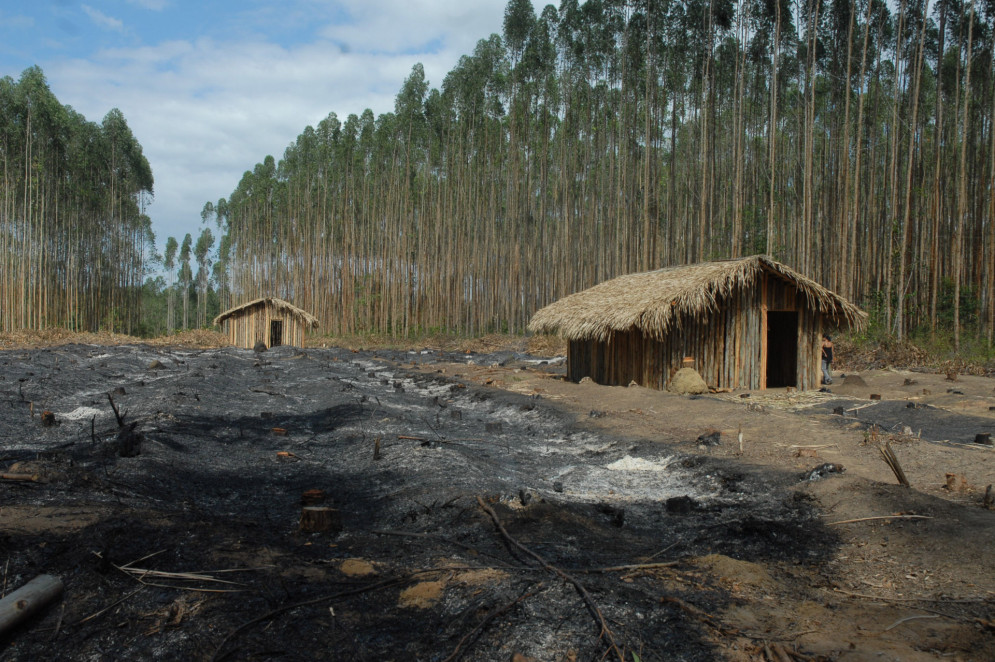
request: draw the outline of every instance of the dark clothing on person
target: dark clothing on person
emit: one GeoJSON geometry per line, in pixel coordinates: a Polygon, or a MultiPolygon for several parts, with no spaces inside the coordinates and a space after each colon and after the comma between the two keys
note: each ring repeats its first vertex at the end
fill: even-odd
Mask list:
{"type": "Polygon", "coordinates": [[[822,384],[832,384],[831,371],[831,366],[833,359],[833,344],[831,340],[828,336],[824,336],[822,347],[821,364],[823,375],[822,384]]]}

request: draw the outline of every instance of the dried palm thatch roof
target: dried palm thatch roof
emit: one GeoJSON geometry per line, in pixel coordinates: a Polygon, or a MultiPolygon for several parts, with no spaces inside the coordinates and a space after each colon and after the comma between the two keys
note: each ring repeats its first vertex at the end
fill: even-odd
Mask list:
{"type": "Polygon", "coordinates": [[[806,296],[809,306],[835,319],[838,323],[857,328],[861,327],[867,314],[836,294],[767,256],[757,255],[738,259],[666,268],[618,277],[561,299],[539,310],[529,323],[529,330],[538,333],[558,333],[569,340],[587,340],[608,341],[614,333],[636,329],[658,340],[664,337],[670,327],[688,316],[699,317],[717,310],[720,299],[729,295],[738,287],[748,287],[756,283],[763,272],[770,273],[791,283],[806,296]]]}
{"type": "Polygon", "coordinates": [[[305,311],[284,300],[273,297],[266,297],[256,299],[241,305],[231,308],[217,316],[214,320],[214,325],[220,325],[226,320],[239,313],[260,305],[270,304],[278,310],[297,317],[303,322],[306,327],[313,328],[318,328],[318,319],[312,315],[305,311]]]}

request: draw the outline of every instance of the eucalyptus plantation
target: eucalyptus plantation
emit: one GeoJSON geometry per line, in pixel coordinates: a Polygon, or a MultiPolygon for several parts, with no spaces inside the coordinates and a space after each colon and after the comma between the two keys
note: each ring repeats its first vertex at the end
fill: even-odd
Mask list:
{"type": "Polygon", "coordinates": [[[148,270],[154,239],[145,207],[153,195],[152,171],[120,110],[112,109],[98,125],[55,99],[40,68],[31,67],[16,81],[9,77],[0,78],[0,331],[58,326],[82,330],[108,329],[130,333],[140,325],[142,285],[148,270]]]}
{"type": "Polygon", "coordinates": [[[327,331],[521,330],[534,310],[552,300],[622,273],[696,261],[767,252],[872,310],[875,320],[900,338],[915,329],[971,329],[991,340],[995,323],[995,4],[990,0],[885,3],[880,0],[565,0],[536,14],[528,0],[512,0],[506,8],[502,34],[481,40],[434,89],[417,64],[397,95],[394,111],[376,117],[369,111],[340,120],[336,114],[303,131],[279,161],[269,156],[245,174],[216,217],[226,255],[216,270],[233,302],[269,295],[285,297],[318,315],[327,331]]]}

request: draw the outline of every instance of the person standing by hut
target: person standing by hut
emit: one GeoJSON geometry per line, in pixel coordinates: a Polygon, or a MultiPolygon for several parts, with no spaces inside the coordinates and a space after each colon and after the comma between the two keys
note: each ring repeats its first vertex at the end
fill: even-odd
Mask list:
{"type": "Polygon", "coordinates": [[[832,384],[831,367],[833,360],[833,352],[834,346],[831,337],[827,334],[823,334],[821,362],[823,377],[822,384],[827,385],[832,384]]]}

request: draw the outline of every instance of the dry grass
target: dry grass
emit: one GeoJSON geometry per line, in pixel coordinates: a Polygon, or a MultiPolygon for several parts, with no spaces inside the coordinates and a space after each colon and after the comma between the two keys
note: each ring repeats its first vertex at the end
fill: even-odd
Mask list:
{"type": "Polygon", "coordinates": [[[19,349],[57,346],[71,344],[116,345],[143,342],[140,338],[132,336],[107,332],[75,332],[60,328],[52,328],[39,330],[21,330],[0,334],[0,349],[19,349]]]}
{"type": "Polygon", "coordinates": [[[865,342],[861,343],[842,336],[834,340],[835,350],[834,368],[849,372],[858,372],[866,370],[889,368],[910,370],[915,369],[942,374],[956,374],[980,376],[992,376],[995,372],[995,367],[989,362],[973,360],[961,357],[943,359],[909,340],[899,341],[891,339],[873,343],[865,342]]]}
{"type": "Polygon", "coordinates": [[[180,332],[169,336],[162,336],[152,339],[141,340],[140,342],[156,346],[175,346],[199,349],[210,349],[231,346],[227,335],[214,330],[200,329],[180,332]]]}
{"type": "Polygon", "coordinates": [[[756,283],[763,273],[768,273],[792,283],[807,299],[809,306],[836,319],[841,326],[860,327],[866,318],[865,313],[841,297],[784,265],[764,256],[758,256],[660,269],[655,271],[621,276],[559,300],[538,311],[528,326],[535,333],[558,333],[571,340],[594,340],[605,342],[615,333],[635,329],[653,338],[662,339],[678,319],[705,315],[717,309],[721,300],[740,288],[749,287],[756,283]]]}
{"type": "MultiPolygon", "coordinates": [[[[469,337],[443,333],[412,337],[397,337],[379,334],[309,337],[305,339],[305,344],[310,347],[340,347],[352,350],[374,350],[379,349],[402,350],[412,350],[429,349],[451,352],[472,352],[485,353],[501,351],[533,352],[532,339],[517,335],[493,333],[478,337],[469,337]]],[[[565,351],[565,342],[554,338],[547,342],[561,343],[565,351]]]]}
{"type": "Polygon", "coordinates": [[[845,337],[834,338],[834,368],[846,371],[857,371],[889,367],[906,369],[916,367],[935,367],[938,362],[923,349],[907,341],[887,341],[873,344],[857,343],[845,337]]]}
{"type": "Polygon", "coordinates": [[[528,338],[528,353],[535,356],[564,356],[567,352],[567,340],[559,336],[544,334],[538,334],[528,338]]]}
{"type": "Polygon", "coordinates": [[[60,328],[52,328],[40,330],[22,330],[0,334],[0,349],[26,349],[50,347],[72,344],[106,345],[139,344],[158,346],[174,346],[203,349],[223,347],[230,345],[227,337],[220,333],[210,330],[191,330],[172,335],[149,339],[103,331],[99,332],[76,332],[60,328]]]}

